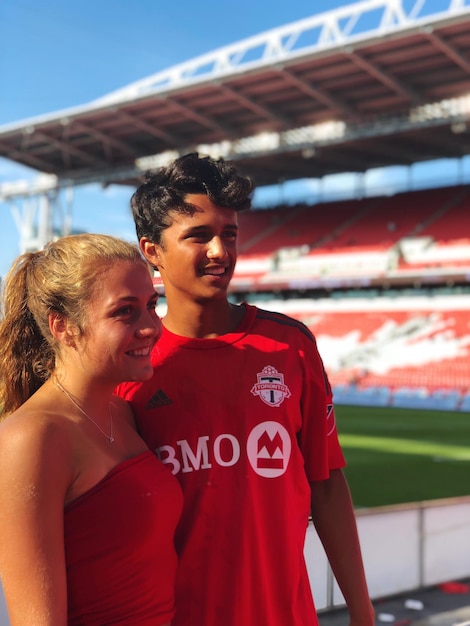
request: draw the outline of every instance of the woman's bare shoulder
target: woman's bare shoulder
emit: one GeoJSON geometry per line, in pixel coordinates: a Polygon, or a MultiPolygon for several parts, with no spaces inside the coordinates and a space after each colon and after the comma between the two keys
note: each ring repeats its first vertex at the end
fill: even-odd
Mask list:
{"type": "Polygon", "coordinates": [[[0,472],[4,475],[16,476],[19,481],[20,475],[26,479],[41,480],[41,476],[46,475],[54,476],[54,472],[60,472],[65,479],[71,464],[72,450],[73,446],[70,425],[51,409],[42,408],[35,405],[30,406],[27,403],[5,418],[0,424],[0,472]]]}

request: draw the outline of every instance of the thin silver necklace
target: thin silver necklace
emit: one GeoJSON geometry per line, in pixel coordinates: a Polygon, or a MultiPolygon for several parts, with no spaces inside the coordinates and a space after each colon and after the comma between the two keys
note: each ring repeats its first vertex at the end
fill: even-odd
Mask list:
{"type": "Polygon", "coordinates": [[[83,415],[95,425],[98,429],[108,440],[109,444],[113,444],[115,440],[113,434],[113,420],[111,411],[111,407],[109,404],[109,416],[110,430],[109,434],[104,431],[95,420],[92,419],[82,408],[76,401],[68,391],[55,379],[55,383],[59,390],[61,390],[66,396],[83,415]]]}

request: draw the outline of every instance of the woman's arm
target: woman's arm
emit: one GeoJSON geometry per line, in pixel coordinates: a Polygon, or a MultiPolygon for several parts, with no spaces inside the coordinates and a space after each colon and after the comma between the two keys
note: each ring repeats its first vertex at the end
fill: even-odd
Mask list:
{"type": "Polygon", "coordinates": [[[67,622],[67,600],[63,529],[64,497],[71,480],[71,456],[63,432],[56,424],[43,420],[28,419],[26,415],[16,416],[12,414],[0,427],[0,572],[10,619],[10,626],[65,626],[67,622]]]}

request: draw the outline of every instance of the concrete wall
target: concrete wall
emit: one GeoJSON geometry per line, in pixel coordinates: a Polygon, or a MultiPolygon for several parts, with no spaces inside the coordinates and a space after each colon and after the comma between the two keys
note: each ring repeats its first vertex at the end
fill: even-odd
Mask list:
{"type": "MultiPolygon", "coordinates": [[[[357,511],[358,527],[370,593],[373,600],[448,581],[470,577],[470,497],[465,497],[386,507],[357,511]]],[[[315,600],[318,610],[344,605],[344,600],[333,577],[322,548],[313,528],[309,527],[307,535],[305,554],[315,600]]]]}

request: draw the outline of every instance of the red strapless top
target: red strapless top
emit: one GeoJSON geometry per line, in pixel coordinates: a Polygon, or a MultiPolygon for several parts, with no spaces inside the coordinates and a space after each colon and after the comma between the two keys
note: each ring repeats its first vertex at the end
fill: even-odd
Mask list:
{"type": "Polygon", "coordinates": [[[118,464],[96,485],[67,506],[64,513],[65,547],[68,596],[68,625],[73,626],[98,626],[119,624],[129,626],[158,626],[171,620],[174,613],[174,588],[177,560],[173,540],[174,531],[182,509],[182,492],[176,479],[150,450],[118,464]]]}

